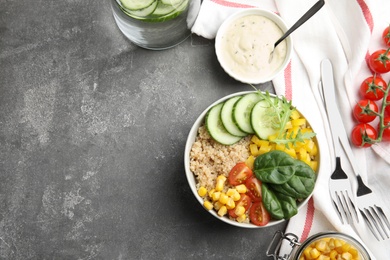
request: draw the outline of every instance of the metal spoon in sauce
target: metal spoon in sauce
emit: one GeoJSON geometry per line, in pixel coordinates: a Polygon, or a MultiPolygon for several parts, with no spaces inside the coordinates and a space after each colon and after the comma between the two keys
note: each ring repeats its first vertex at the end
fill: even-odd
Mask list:
{"type": "Polygon", "coordinates": [[[320,10],[325,3],[325,1],[324,0],[320,0],[310,8],[294,25],[277,41],[275,42],[274,47],[270,54],[270,56],[268,62],[270,63],[272,60],[274,51],[277,45],[283,41],[286,38],[294,31],[309,19],[316,13],[320,10]]]}

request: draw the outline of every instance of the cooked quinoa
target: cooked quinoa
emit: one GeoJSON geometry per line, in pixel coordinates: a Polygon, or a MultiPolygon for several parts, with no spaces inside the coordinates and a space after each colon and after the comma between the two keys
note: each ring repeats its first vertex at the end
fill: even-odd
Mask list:
{"type": "Polygon", "coordinates": [[[190,152],[190,170],[195,174],[198,189],[201,186],[205,187],[207,190],[211,190],[215,185],[217,176],[222,174],[227,177],[231,169],[239,162],[243,162],[250,156],[249,147],[251,136],[245,137],[235,144],[229,146],[220,144],[212,139],[204,125],[202,125],[198,130],[198,134],[190,152]]]}

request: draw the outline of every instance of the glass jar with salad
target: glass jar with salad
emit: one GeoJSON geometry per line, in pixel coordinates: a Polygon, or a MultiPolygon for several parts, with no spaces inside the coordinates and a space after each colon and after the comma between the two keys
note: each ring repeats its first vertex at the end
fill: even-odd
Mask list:
{"type": "Polygon", "coordinates": [[[306,260],[329,259],[338,259],[361,260],[370,260],[371,258],[369,254],[362,244],[354,238],[346,234],[334,231],[322,232],[313,235],[302,242],[298,242],[298,238],[295,234],[289,233],[284,234],[282,231],[277,231],[273,237],[266,253],[267,257],[272,257],[276,260],[306,260]],[[287,249],[292,248],[289,253],[282,255],[279,251],[282,246],[282,243],[288,243],[287,249]]]}
{"type": "Polygon", "coordinates": [[[191,33],[190,29],[194,23],[200,8],[201,0],[111,0],[111,4],[114,18],[118,27],[127,38],[138,46],[148,49],[159,50],[170,48],[175,46],[184,41],[191,33]]]}

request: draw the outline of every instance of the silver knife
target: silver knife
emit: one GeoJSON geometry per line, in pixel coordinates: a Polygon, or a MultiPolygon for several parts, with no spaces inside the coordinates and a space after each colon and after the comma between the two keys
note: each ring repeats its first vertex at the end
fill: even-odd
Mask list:
{"type": "MultiPolygon", "coordinates": [[[[335,88],[332,65],[329,59],[326,59],[321,62],[322,88],[323,94],[327,113],[332,133],[332,137],[334,141],[334,145],[337,146],[336,142],[341,144],[343,148],[355,174],[358,175],[359,171],[355,157],[350,146],[348,136],[345,129],[338,107],[335,94],[335,88]]],[[[338,149],[335,147],[335,151],[338,149]]]]}

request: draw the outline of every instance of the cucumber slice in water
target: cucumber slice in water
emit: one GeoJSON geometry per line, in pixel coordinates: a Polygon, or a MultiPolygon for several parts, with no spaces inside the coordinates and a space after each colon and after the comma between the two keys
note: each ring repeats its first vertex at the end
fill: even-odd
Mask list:
{"type": "Polygon", "coordinates": [[[235,103],[243,96],[236,96],[229,99],[223,104],[221,112],[221,119],[224,126],[227,131],[231,134],[237,136],[243,137],[247,135],[247,133],[240,130],[233,120],[233,110],[235,103]]]}
{"type": "Polygon", "coordinates": [[[240,130],[249,134],[251,134],[255,133],[253,127],[252,129],[251,120],[251,113],[252,109],[255,105],[257,103],[262,99],[260,95],[256,93],[251,93],[245,95],[236,102],[233,109],[233,119],[234,121],[237,125],[240,130]]]}
{"type": "MultiPolygon", "coordinates": [[[[276,122],[273,122],[274,117],[272,117],[270,109],[269,110],[270,106],[268,102],[264,100],[260,100],[253,108],[251,114],[251,124],[254,131],[257,136],[264,140],[268,140],[269,136],[277,133],[280,129],[274,127],[275,123],[276,122]]],[[[273,113],[275,113],[272,108],[273,113]]]]}
{"type": "Polygon", "coordinates": [[[131,16],[135,18],[143,19],[146,16],[148,16],[152,14],[155,10],[157,6],[158,2],[159,1],[154,1],[152,4],[145,8],[137,10],[131,10],[125,9],[123,10],[131,16]]]}
{"type": "Polygon", "coordinates": [[[120,0],[121,3],[123,7],[129,10],[138,10],[143,9],[149,6],[154,2],[156,2],[159,0],[120,0]]]}
{"type": "Polygon", "coordinates": [[[180,4],[185,0],[161,0],[162,3],[166,5],[178,6],[180,4]]]}
{"type": "Polygon", "coordinates": [[[206,128],[212,138],[216,141],[222,144],[227,145],[231,145],[239,141],[242,137],[235,136],[230,134],[225,128],[221,120],[220,114],[222,109],[223,103],[219,103],[213,107],[207,112],[205,122],[206,128]]]}

